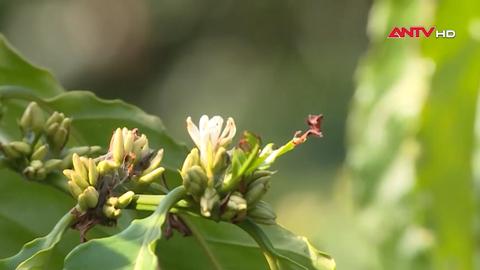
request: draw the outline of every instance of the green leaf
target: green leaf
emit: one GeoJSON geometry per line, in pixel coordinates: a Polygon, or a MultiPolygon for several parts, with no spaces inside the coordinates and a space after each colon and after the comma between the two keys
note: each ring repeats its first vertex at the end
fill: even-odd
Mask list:
{"type": "MultiPolygon", "coordinates": [[[[304,263],[306,262],[299,261],[286,255],[284,255],[278,252],[262,228],[250,219],[248,219],[237,225],[251,236],[256,241],[263,252],[269,266],[271,270],[286,269],[296,269],[298,268],[308,270],[312,266],[316,269],[335,269],[335,263],[329,256],[318,251],[305,239],[304,240],[309,252],[310,262],[304,263]]],[[[288,250],[298,250],[297,246],[293,246],[288,250]]],[[[294,242],[290,240],[289,244],[293,244],[294,242]]]]}
{"type": "Polygon", "coordinates": [[[35,66],[26,61],[6,40],[4,36],[0,35],[0,85],[4,85],[15,86],[26,89],[40,97],[49,97],[63,92],[63,88],[54,78],[49,72],[44,69],[35,66]]]}
{"type": "Polygon", "coordinates": [[[64,216],[63,216],[48,235],[44,237],[38,238],[24,245],[20,252],[13,256],[5,259],[0,260],[0,269],[49,269],[48,261],[53,251],[53,249],[61,239],[64,233],[68,228],[73,219],[73,215],[69,212],[64,216]]]}
{"type": "Polygon", "coordinates": [[[70,91],[50,99],[45,99],[45,104],[50,108],[64,113],[73,119],[72,125],[74,131],[73,135],[80,143],[84,143],[90,145],[99,145],[107,147],[113,131],[118,127],[138,128],[140,132],[146,134],[152,147],[159,148],[164,148],[165,152],[163,163],[172,168],[179,168],[187,153],[186,147],[177,143],[166,134],[165,128],[161,121],[158,117],[147,114],[139,108],[119,100],[107,100],[96,97],[93,93],[85,91],[70,91]]]}
{"type": "MultiPolygon", "coordinates": [[[[216,222],[199,217],[181,215],[185,222],[192,231],[193,236],[185,237],[176,234],[170,239],[163,239],[159,241],[157,249],[159,260],[160,268],[165,270],[210,269],[216,270],[223,269],[233,270],[254,269],[268,269],[268,266],[257,243],[245,232],[233,224],[222,222],[216,222]],[[189,251],[186,256],[185,250],[189,251]]],[[[278,225],[260,226],[272,243],[278,253],[299,263],[305,268],[300,267],[281,259],[287,269],[321,269],[328,270],[335,269],[335,263],[330,257],[314,249],[304,237],[296,236],[287,230],[278,225]]]]}
{"type": "Polygon", "coordinates": [[[185,191],[182,185],[168,193],[160,203],[155,212],[147,218],[133,221],[127,229],[120,233],[110,237],[92,240],[75,248],[65,259],[65,269],[77,269],[81,270],[86,269],[118,269],[153,270],[158,269],[158,264],[156,256],[154,252],[157,241],[162,236],[162,226],[171,207],[185,195],[185,191]]]}
{"type": "MultiPolygon", "coordinates": [[[[48,233],[55,224],[74,204],[73,200],[65,194],[56,190],[51,187],[37,183],[27,182],[18,175],[10,171],[4,169],[0,171],[0,232],[2,243],[0,246],[0,258],[9,257],[16,253],[21,248],[23,244],[35,238],[48,233]]],[[[67,253],[79,240],[78,234],[69,234],[66,240],[62,243],[61,248],[56,247],[53,251],[55,255],[48,262],[48,269],[59,269],[62,264],[62,259],[67,253]]]]}

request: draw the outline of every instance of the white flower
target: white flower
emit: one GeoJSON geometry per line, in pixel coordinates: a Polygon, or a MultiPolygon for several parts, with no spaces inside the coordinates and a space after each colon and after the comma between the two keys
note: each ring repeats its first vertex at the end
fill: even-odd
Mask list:
{"type": "Polygon", "coordinates": [[[192,122],[191,117],[187,117],[187,129],[190,136],[200,151],[200,158],[203,164],[208,170],[211,166],[216,153],[220,147],[227,147],[231,142],[236,132],[236,128],[234,120],[229,117],[224,128],[223,127],[223,118],[219,116],[215,116],[210,119],[207,115],[203,115],[200,119],[198,127],[192,122]]]}

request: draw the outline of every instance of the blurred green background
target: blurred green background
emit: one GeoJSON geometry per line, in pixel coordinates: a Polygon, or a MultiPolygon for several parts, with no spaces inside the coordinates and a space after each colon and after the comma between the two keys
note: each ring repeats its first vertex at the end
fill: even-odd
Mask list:
{"type": "Polygon", "coordinates": [[[334,256],[339,269],[479,269],[480,222],[477,211],[480,174],[477,150],[480,125],[475,124],[480,76],[480,3],[476,0],[410,1],[406,0],[342,1],[313,0],[241,1],[188,0],[168,1],[0,1],[0,29],[15,47],[34,62],[51,70],[67,89],[91,90],[101,97],[123,99],[161,117],[173,137],[190,144],[185,128],[185,117],[199,118],[203,114],[235,117],[239,130],[248,129],[260,135],[265,142],[283,143],[291,138],[294,131],[304,128],[304,117],[310,113],[325,114],[323,139],[310,141],[279,161],[274,185],[269,195],[278,212],[280,223],[297,233],[308,236],[319,248],[334,256]],[[456,30],[456,39],[386,39],[393,26],[419,26],[456,30]]]}

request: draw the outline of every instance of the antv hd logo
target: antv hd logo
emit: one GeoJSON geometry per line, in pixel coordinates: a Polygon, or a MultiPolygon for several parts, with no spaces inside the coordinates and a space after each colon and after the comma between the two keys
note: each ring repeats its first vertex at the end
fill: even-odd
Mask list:
{"type": "Polygon", "coordinates": [[[438,40],[438,38],[455,38],[456,34],[454,30],[438,30],[434,27],[427,28],[420,26],[415,27],[393,27],[387,38],[398,38],[402,39],[407,37],[414,38],[419,38],[422,36],[426,38],[433,37],[431,33],[435,32],[435,36],[438,40]]]}

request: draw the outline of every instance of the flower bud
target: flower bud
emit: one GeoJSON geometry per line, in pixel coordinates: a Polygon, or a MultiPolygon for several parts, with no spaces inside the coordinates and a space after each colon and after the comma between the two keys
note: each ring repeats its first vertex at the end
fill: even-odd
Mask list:
{"type": "Polygon", "coordinates": [[[30,166],[36,170],[37,170],[43,167],[43,162],[38,160],[33,160],[32,162],[31,160],[30,166]]]}
{"type": "Polygon", "coordinates": [[[59,159],[51,159],[47,161],[46,160],[44,167],[47,173],[52,171],[53,170],[58,169],[60,168],[63,161],[59,159]]]}
{"type": "Polygon", "coordinates": [[[135,194],[133,191],[128,191],[119,197],[118,198],[118,207],[120,208],[124,208],[129,205],[133,198],[135,194]]]}
{"type": "Polygon", "coordinates": [[[84,212],[89,209],[87,200],[88,200],[85,194],[83,193],[81,193],[77,198],[77,202],[79,207],[82,212],[84,212]]]}
{"type": "Polygon", "coordinates": [[[191,167],[199,164],[200,157],[199,156],[199,152],[198,148],[193,148],[187,156],[184,162],[182,167],[181,172],[184,173],[191,167]]]}
{"type": "Polygon", "coordinates": [[[60,127],[65,129],[68,133],[70,131],[71,123],[72,123],[72,119],[67,117],[65,118],[64,118],[60,125],[60,127]]]}
{"type": "Polygon", "coordinates": [[[71,180],[67,182],[69,189],[72,195],[76,198],[82,193],[82,189],[71,180]]]}
{"type": "Polygon", "coordinates": [[[118,206],[118,197],[111,196],[113,197],[109,197],[106,202],[106,204],[111,206],[116,207],[118,206]]]}
{"type": "Polygon", "coordinates": [[[240,216],[245,216],[245,213],[247,209],[247,203],[244,198],[243,198],[241,193],[237,192],[233,192],[230,196],[227,202],[227,204],[223,213],[221,217],[223,220],[231,222],[234,218],[238,218],[240,216]]]}
{"type": "Polygon", "coordinates": [[[62,127],[59,127],[55,134],[54,134],[52,142],[52,148],[56,151],[58,151],[62,149],[65,145],[68,139],[68,130],[62,127]]]}
{"type": "Polygon", "coordinates": [[[214,173],[218,173],[224,170],[228,165],[229,156],[228,155],[225,148],[221,147],[220,147],[216,153],[215,156],[212,169],[214,173]]]}
{"type": "Polygon", "coordinates": [[[36,102],[31,102],[27,107],[24,112],[24,113],[21,118],[20,122],[20,126],[24,134],[30,131],[34,132],[34,133],[38,134],[42,131],[45,119],[44,118],[43,112],[36,102]]]}
{"type": "Polygon", "coordinates": [[[140,183],[144,183],[147,184],[152,182],[156,179],[162,175],[165,170],[163,167],[160,167],[156,169],[147,174],[140,177],[139,180],[140,183]]]}
{"type": "Polygon", "coordinates": [[[276,215],[273,210],[269,204],[263,201],[259,201],[253,208],[249,208],[248,211],[248,216],[258,223],[267,225],[271,225],[275,224],[276,215]]]}
{"type": "Polygon", "coordinates": [[[64,118],[64,114],[63,113],[59,113],[56,111],[51,114],[51,115],[47,120],[45,124],[46,129],[47,128],[56,123],[58,124],[62,122],[64,118]]]}
{"type": "Polygon", "coordinates": [[[23,155],[27,155],[30,154],[31,150],[31,146],[27,143],[22,141],[12,141],[14,142],[10,142],[9,145],[13,150],[23,155]]]}
{"type": "Polygon", "coordinates": [[[143,149],[148,142],[148,141],[147,137],[143,134],[141,136],[134,141],[134,143],[132,151],[134,153],[138,160],[140,160],[142,157],[142,153],[143,149]]]}
{"type": "Polygon", "coordinates": [[[87,204],[88,208],[94,208],[97,206],[99,195],[98,191],[95,188],[91,186],[89,186],[84,190],[82,194],[83,194],[87,204]]]}
{"type": "Polygon", "coordinates": [[[102,175],[107,173],[117,168],[118,168],[119,164],[115,163],[114,161],[108,160],[101,160],[97,165],[97,171],[99,175],[102,175]]]}
{"type": "Polygon", "coordinates": [[[60,124],[58,123],[52,123],[51,125],[47,126],[45,132],[48,138],[53,141],[53,139],[55,135],[60,127],[60,124]]]}
{"type": "Polygon", "coordinates": [[[121,214],[121,210],[109,205],[104,205],[103,208],[103,212],[106,217],[112,219],[118,218],[121,214]]]}
{"type": "Polygon", "coordinates": [[[73,153],[72,159],[74,171],[83,179],[88,179],[88,174],[87,169],[81,159],[79,155],[75,153],[74,155],[73,153]]]}
{"type": "Polygon", "coordinates": [[[71,154],[76,153],[81,156],[86,155],[93,154],[101,151],[103,149],[99,146],[83,146],[79,147],[73,147],[67,150],[67,154],[71,154]]]}
{"type": "Polygon", "coordinates": [[[183,182],[183,184],[188,194],[195,195],[193,196],[198,196],[202,195],[207,185],[208,178],[201,167],[197,165],[195,165],[188,169],[187,172],[182,174],[183,182]]]}
{"type": "MultiPolygon", "coordinates": [[[[87,188],[89,185],[86,179],[81,176],[75,171],[70,174],[70,175],[73,182],[79,186],[82,190],[87,188]]],[[[65,171],[62,172],[65,174],[65,171]]]]}
{"type": "Polygon", "coordinates": [[[37,148],[33,153],[31,156],[31,159],[34,160],[43,160],[46,156],[48,152],[48,145],[44,144],[43,144],[37,148]]]}
{"type": "Polygon", "coordinates": [[[200,200],[200,206],[201,214],[206,217],[210,217],[211,216],[211,212],[214,206],[219,202],[220,198],[215,189],[211,187],[206,187],[205,191],[200,200]]]}
{"type": "Polygon", "coordinates": [[[124,146],[122,130],[119,128],[117,128],[113,136],[112,145],[111,144],[111,149],[113,156],[113,160],[119,165],[123,163],[124,157],[124,146]]]}
{"type": "Polygon", "coordinates": [[[249,184],[248,189],[245,195],[245,199],[246,199],[249,205],[253,205],[259,201],[268,190],[270,187],[270,183],[269,176],[265,176],[267,177],[260,178],[249,184]]]}
{"type": "Polygon", "coordinates": [[[124,138],[124,148],[125,154],[132,152],[133,148],[133,146],[135,135],[133,131],[129,130],[128,130],[124,138]]]}
{"type": "Polygon", "coordinates": [[[22,154],[12,148],[10,145],[6,144],[0,144],[1,148],[1,150],[5,156],[7,158],[12,159],[16,159],[22,156],[22,154]]]}
{"type": "Polygon", "coordinates": [[[144,175],[149,173],[158,168],[162,160],[163,156],[163,149],[160,149],[157,153],[150,161],[150,163],[148,167],[141,173],[144,175]]]}
{"type": "Polygon", "coordinates": [[[91,157],[89,160],[88,158],[88,182],[89,182],[91,186],[96,186],[97,182],[98,176],[97,168],[95,162],[91,157]]]}

